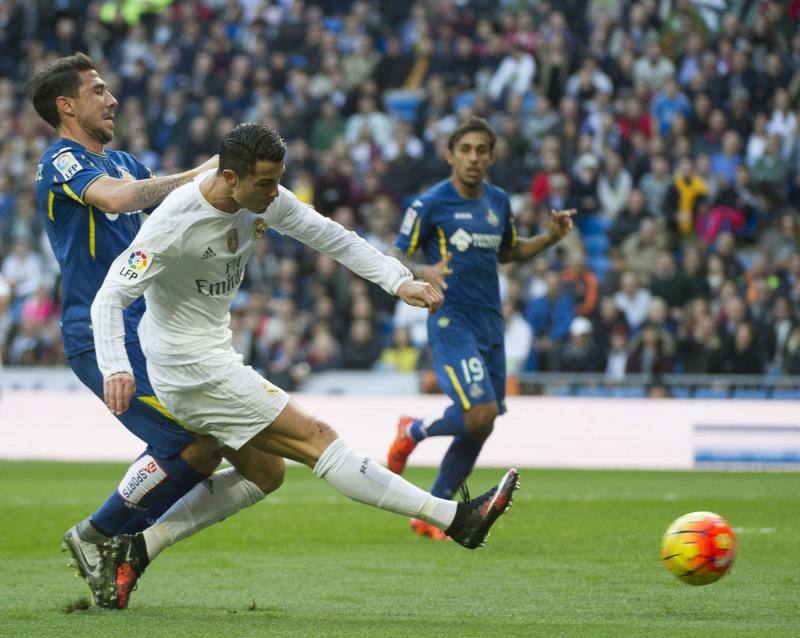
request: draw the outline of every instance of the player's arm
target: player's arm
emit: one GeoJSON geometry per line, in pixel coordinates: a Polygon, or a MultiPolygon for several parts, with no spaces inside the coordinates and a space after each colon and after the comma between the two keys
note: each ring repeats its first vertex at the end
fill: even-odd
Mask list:
{"type": "Polygon", "coordinates": [[[119,179],[105,175],[99,177],[86,187],[82,198],[84,202],[110,213],[122,213],[144,209],[157,205],[171,192],[176,188],[188,182],[201,173],[218,167],[218,157],[216,155],[192,170],[170,176],[136,180],[119,179]]]}
{"type": "Polygon", "coordinates": [[[429,308],[431,313],[436,313],[441,302],[441,295],[428,283],[415,281],[411,271],[396,259],[383,254],[354,232],[348,231],[337,223],[298,201],[293,193],[281,187],[278,205],[268,212],[268,223],[280,232],[291,236],[318,251],[331,257],[360,276],[379,285],[390,294],[396,295],[410,305],[429,308]]]}
{"type": "MultiPolygon", "coordinates": [[[[125,331],[123,310],[141,296],[163,269],[165,256],[172,248],[171,240],[154,242],[150,233],[155,225],[147,224],[140,232],[129,247],[118,256],[111,266],[102,286],[95,297],[91,309],[92,327],[98,366],[104,378],[104,399],[110,410],[117,415],[126,411],[135,389],[133,372],[125,346],[125,331]]],[[[177,242],[180,236],[176,233],[172,241],[177,242]]]]}
{"type": "Polygon", "coordinates": [[[512,261],[523,261],[528,260],[557,243],[571,231],[573,227],[572,217],[576,212],[575,208],[567,210],[551,211],[548,221],[547,231],[529,238],[516,238],[509,247],[501,249],[499,256],[500,262],[504,263],[512,261]]]}

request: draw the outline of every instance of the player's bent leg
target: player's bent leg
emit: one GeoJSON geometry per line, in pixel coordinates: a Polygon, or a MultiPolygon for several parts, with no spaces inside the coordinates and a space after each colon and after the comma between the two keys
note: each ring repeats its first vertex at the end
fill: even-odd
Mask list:
{"type": "Polygon", "coordinates": [[[262,452],[256,449],[248,449],[230,455],[232,461],[240,464],[260,485],[244,477],[236,467],[219,470],[196,486],[180,499],[152,525],[142,532],[134,535],[122,534],[116,536],[106,544],[107,568],[104,573],[102,594],[109,601],[106,606],[122,609],[127,607],[130,597],[146,567],[164,549],[262,500],[266,494],[262,487],[271,492],[282,484],[285,466],[283,459],[262,452]]]}

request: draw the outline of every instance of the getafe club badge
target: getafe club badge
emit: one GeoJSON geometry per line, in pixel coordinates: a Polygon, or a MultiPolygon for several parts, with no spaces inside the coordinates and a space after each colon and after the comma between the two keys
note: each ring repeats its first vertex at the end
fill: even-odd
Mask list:
{"type": "Polygon", "coordinates": [[[262,238],[265,234],[267,227],[266,222],[262,219],[256,219],[255,221],[253,235],[254,239],[258,239],[262,238]]]}
{"type": "Polygon", "coordinates": [[[228,232],[226,237],[227,241],[227,246],[230,252],[235,254],[238,249],[239,245],[238,231],[235,227],[228,232]]]}
{"type": "Polygon", "coordinates": [[[499,224],[499,219],[491,208],[489,208],[488,211],[486,219],[491,225],[496,226],[499,224]]]}

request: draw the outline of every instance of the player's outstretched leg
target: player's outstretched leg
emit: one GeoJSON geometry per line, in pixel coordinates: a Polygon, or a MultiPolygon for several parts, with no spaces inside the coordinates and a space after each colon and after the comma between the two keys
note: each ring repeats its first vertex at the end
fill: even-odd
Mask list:
{"type": "MultiPolygon", "coordinates": [[[[266,452],[286,457],[312,467],[315,475],[322,478],[338,491],[351,499],[399,514],[421,519],[444,531],[465,547],[474,548],[474,516],[466,515],[471,509],[480,508],[476,500],[458,504],[448,499],[437,498],[412,484],[371,459],[353,450],[326,424],[304,411],[294,401],[290,401],[277,419],[247,442],[266,452]]],[[[516,483],[516,471],[509,471],[514,478],[509,483],[511,489],[503,488],[501,502],[507,505],[516,483]]],[[[494,515],[488,525],[496,520],[494,515]]]]}

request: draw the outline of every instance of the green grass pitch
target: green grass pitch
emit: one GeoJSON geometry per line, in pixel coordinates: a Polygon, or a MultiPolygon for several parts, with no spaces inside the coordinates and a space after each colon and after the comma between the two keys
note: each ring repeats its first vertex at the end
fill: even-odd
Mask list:
{"type": "MultiPolygon", "coordinates": [[[[215,636],[401,637],[606,637],[654,636],[798,637],[800,629],[800,476],[782,473],[739,473],[591,472],[523,470],[514,508],[497,524],[486,548],[470,552],[450,543],[438,543],[412,537],[405,519],[349,502],[304,468],[290,467],[284,487],[266,501],[167,550],[149,567],[126,612],[92,609],[64,612],[89,591],[67,568],[59,548],[62,531],[96,507],[118,481],[124,467],[111,464],[24,463],[1,462],[0,471],[0,637],[113,637],[119,636],[188,637],[215,636]],[[733,572],[714,585],[696,588],[679,583],[658,562],[659,539],[670,522],[680,514],[704,508],[724,515],[739,531],[740,552],[733,572]]],[[[473,494],[486,489],[501,475],[501,470],[479,470],[470,481],[473,494]]],[[[408,478],[425,487],[431,483],[433,470],[411,470],[408,478]]]]}

